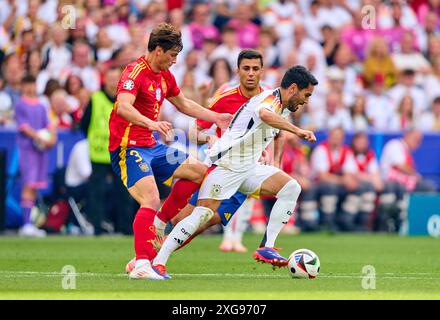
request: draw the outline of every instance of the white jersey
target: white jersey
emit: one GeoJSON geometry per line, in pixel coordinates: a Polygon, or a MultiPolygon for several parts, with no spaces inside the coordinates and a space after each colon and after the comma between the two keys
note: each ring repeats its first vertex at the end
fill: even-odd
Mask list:
{"type": "Polygon", "coordinates": [[[261,156],[264,149],[268,146],[279,131],[265,123],[261,119],[259,113],[262,108],[269,110],[287,118],[290,112],[287,108],[283,110],[281,102],[280,88],[273,90],[267,90],[253,97],[238,110],[233,119],[229,127],[218,141],[207,152],[213,164],[226,168],[232,171],[239,172],[247,171],[256,164],[261,156]]]}

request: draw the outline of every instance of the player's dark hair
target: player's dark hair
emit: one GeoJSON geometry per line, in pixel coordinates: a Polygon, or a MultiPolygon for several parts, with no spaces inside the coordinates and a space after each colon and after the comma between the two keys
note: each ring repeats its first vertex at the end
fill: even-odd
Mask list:
{"type": "Polygon", "coordinates": [[[155,28],[151,32],[148,44],[148,51],[151,52],[158,46],[162,48],[165,52],[171,49],[176,49],[180,52],[183,48],[183,45],[181,37],[181,32],[176,29],[173,25],[166,23],[161,23],[155,28]]]}
{"type": "Polygon", "coordinates": [[[261,67],[263,67],[263,58],[261,53],[255,50],[251,49],[245,49],[240,52],[237,61],[237,66],[239,69],[242,60],[245,59],[259,59],[260,61],[261,67]]]}
{"type": "Polygon", "coordinates": [[[300,90],[306,88],[311,84],[315,86],[319,83],[314,76],[304,67],[300,65],[295,65],[297,66],[292,67],[286,71],[282,79],[281,83],[281,87],[285,89],[289,88],[294,82],[300,90]]]}
{"type": "Polygon", "coordinates": [[[440,104],[440,96],[439,96],[435,98],[434,99],[432,103],[433,104],[440,104]]]}

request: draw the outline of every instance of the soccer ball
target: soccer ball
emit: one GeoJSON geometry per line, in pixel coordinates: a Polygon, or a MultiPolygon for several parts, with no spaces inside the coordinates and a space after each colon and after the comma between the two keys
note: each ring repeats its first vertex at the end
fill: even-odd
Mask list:
{"type": "Polygon", "coordinates": [[[315,278],[319,274],[320,268],[320,261],[317,255],[313,251],[306,249],[298,249],[291,254],[288,259],[288,268],[290,275],[294,278],[315,278]]]}

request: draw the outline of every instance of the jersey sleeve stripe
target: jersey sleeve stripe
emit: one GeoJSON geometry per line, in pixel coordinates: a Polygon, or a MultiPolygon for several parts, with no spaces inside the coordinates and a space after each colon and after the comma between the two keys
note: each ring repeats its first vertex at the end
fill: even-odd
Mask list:
{"type": "Polygon", "coordinates": [[[129,78],[133,78],[132,77],[137,71],[140,67],[142,65],[138,64],[132,69],[132,70],[130,74],[129,73],[129,78]]]}
{"type": "Polygon", "coordinates": [[[146,68],[145,64],[144,63],[141,63],[137,64],[131,73],[130,72],[129,78],[134,79],[139,75],[140,71],[141,71],[146,68]]]}
{"type": "Polygon", "coordinates": [[[208,107],[208,109],[212,108],[214,104],[218,102],[221,98],[231,95],[235,93],[237,93],[237,88],[235,88],[228,91],[226,92],[214,98],[214,99],[210,104],[208,107]]]}

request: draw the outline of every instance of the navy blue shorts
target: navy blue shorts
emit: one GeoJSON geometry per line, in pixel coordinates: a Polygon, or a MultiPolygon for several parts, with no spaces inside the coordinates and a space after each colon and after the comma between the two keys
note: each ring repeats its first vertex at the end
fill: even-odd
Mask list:
{"type": "MultiPolygon", "coordinates": [[[[222,225],[226,226],[235,213],[241,206],[247,198],[247,195],[240,192],[236,192],[231,198],[223,200],[217,210],[221,218],[222,225]]],[[[199,190],[197,190],[193,195],[189,202],[190,205],[196,206],[198,198],[199,190]]]]}
{"type": "Polygon", "coordinates": [[[162,183],[168,186],[171,186],[175,170],[188,158],[188,154],[176,149],[160,143],[158,143],[153,147],[130,147],[126,148],[120,147],[117,150],[110,152],[112,168],[115,173],[119,176],[126,187],[129,188],[142,178],[148,176],[153,175],[158,183],[162,183]]]}

